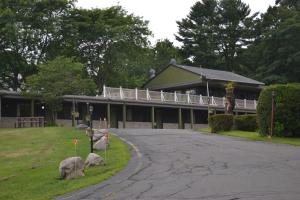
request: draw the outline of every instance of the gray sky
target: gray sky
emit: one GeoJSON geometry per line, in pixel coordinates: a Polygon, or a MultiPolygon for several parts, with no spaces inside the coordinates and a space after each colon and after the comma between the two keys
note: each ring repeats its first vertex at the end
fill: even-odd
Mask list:
{"type": "MultiPolygon", "coordinates": [[[[76,0],[79,1],[76,3],[77,7],[88,8],[104,8],[109,7],[115,5],[120,5],[126,9],[130,13],[140,16],[149,21],[149,27],[155,36],[149,40],[153,43],[157,40],[167,38],[174,42],[175,45],[180,45],[175,40],[174,34],[178,33],[178,28],[176,22],[187,16],[189,12],[191,7],[198,0],[76,0]]],[[[270,5],[274,5],[275,0],[242,0],[246,3],[250,5],[252,12],[265,12],[270,5]]]]}

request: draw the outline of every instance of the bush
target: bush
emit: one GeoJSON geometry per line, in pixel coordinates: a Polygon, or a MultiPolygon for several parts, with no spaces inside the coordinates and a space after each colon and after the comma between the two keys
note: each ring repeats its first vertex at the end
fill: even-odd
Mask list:
{"type": "Polygon", "coordinates": [[[257,129],[257,118],[256,114],[249,114],[245,115],[238,115],[234,116],[234,125],[237,130],[248,131],[256,131],[257,129]]]}
{"type": "Polygon", "coordinates": [[[258,103],[257,112],[257,120],[260,134],[264,135],[268,135],[270,133],[271,119],[271,109],[272,91],[276,92],[275,93],[275,100],[276,104],[275,109],[275,116],[274,135],[281,136],[300,136],[300,84],[288,84],[284,85],[283,84],[279,85],[274,85],[264,88],[260,95],[258,103]]]}
{"type": "Polygon", "coordinates": [[[209,116],[209,124],[212,133],[216,133],[222,131],[227,131],[231,130],[231,129],[233,125],[233,115],[229,114],[217,114],[209,116]]]}

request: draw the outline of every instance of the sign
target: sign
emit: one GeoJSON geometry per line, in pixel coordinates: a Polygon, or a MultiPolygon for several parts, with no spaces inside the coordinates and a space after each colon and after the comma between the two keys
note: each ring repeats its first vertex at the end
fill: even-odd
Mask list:
{"type": "Polygon", "coordinates": [[[76,145],[77,145],[79,141],[78,140],[76,137],[74,140],[73,138],[73,144],[76,145]]]}

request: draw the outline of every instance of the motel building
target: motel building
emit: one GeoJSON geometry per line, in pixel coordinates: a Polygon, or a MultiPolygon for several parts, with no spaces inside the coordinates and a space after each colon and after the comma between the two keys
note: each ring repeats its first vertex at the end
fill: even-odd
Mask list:
{"type": "MultiPolygon", "coordinates": [[[[257,100],[264,83],[236,74],[232,72],[180,65],[173,61],[163,70],[147,81],[141,89],[115,88],[104,86],[102,94],[97,96],[90,96],[68,95],[63,96],[63,110],[57,114],[57,124],[60,126],[73,126],[84,121],[89,111],[89,105],[93,106],[92,118],[94,127],[99,127],[100,123],[100,119],[105,119],[111,128],[128,128],[191,129],[200,127],[207,123],[208,113],[225,113],[225,84],[229,82],[235,82],[235,106],[234,113],[239,114],[256,113],[257,100]],[[76,118],[71,114],[75,112],[80,115],[76,118]]],[[[0,90],[0,127],[16,127],[18,122],[39,117],[43,118],[45,115],[45,106],[39,98],[31,98],[23,96],[19,93],[10,91],[0,90]]],[[[37,123],[24,123],[24,127],[33,126],[37,126],[37,123]]]]}

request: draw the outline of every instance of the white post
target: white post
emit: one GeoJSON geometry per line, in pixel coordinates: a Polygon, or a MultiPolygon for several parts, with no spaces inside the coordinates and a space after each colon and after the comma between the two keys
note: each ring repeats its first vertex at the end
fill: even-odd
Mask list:
{"type": "Polygon", "coordinates": [[[107,86],[103,85],[103,92],[104,98],[108,97],[106,95],[106,87],[107,86]]]}
{"type": "Polygon", "coordinates": [[[148,88],[146,92],[147,94],[147,100],[151,100],[150,93],[149,95],[149,90],[148,88]]]}
{"type": "Polygon", "coordinates": [[[212,100],[211,104],[214,105],[216,105],[216,103],[214,99],[214,96],[212,96],[211,100],[212,98],[212,100]]]}
{"type": "Polygon", "coordinates": [[[120,85],[120,99],[123,99],[124,98],[122,88],[120,85]]]}
{"type": "Polygon", "coordinates": [[[225,97],[222,98],[223,102],[223,107],[225,107],[225,97]]]}
{"type": "Polygon", "coordinates": [[[190,94],[188,92],[187,97],[188,103],[191,103],[190,94]]]}
{"type": "Polygon", "coordinates": [[[244,99],[244,108],[248,107],[247,106],[247,101],[248,100],[244,99]]]}
{"type": "Polygon", "coordinates": [[[139,89],[135,88],[135,99],[138,100],[138,90],[139,89]]]}
{"type": "Polygon", "coordinates": [[[177,95],[175,90],[174,95],[174,101],[177,102],[178,98],[177,100],[177,95]]]}
{"type": "Polygon", "coordinates": [[[258,101],[254,100],[254,109],[258,108],[257,107],[257,102],[258,101]]]}
{"type": "Polygon", "coordinates": [[[161,91],[161,100],[163,103],[164,99],[164,95],[162,89],[161,91]]]}
{"type": "Polygon", "coordinates": [[[202,95],[200,94],[199,104],[203,105],[204,104],[202,95]]]}

